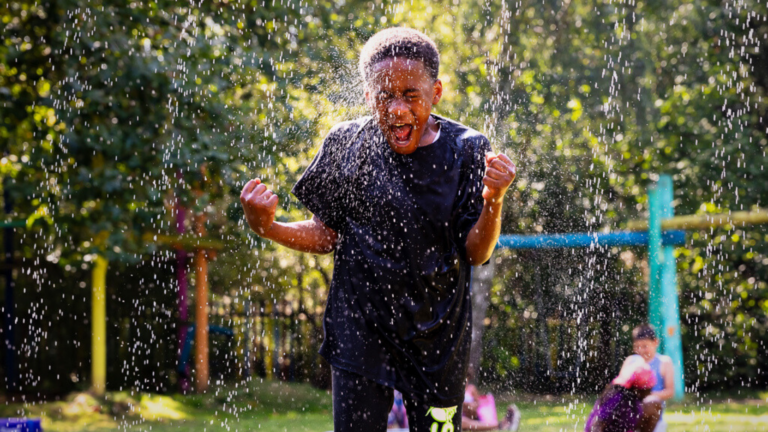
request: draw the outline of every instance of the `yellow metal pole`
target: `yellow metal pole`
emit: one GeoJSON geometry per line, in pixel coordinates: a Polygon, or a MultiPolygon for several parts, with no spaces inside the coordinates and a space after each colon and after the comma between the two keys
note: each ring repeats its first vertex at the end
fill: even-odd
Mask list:
{"type": "Polygon", "coordinates": [[[97,395],[103,395],[106,388],[106,274],[108,263],[107,259],[97,255],[92,272],[92,361],[92,391],[97,395]]]}
{"type": "MultiPolygon", "coordinates": [[[[734,212],[730,214],[716,214],[694,215],[677,216],[667,219],[662,220],[661,224],[662,230],[683,229],[698,229],[730,225],[736,227],[750,225],[768,224],[768,210],[761,209],[756,211],[748,211],[734,212]]],[[[644,220],[635,220],[629,222],[627,226],[629,230],[648,230],[648,222],[644,220]]]]}

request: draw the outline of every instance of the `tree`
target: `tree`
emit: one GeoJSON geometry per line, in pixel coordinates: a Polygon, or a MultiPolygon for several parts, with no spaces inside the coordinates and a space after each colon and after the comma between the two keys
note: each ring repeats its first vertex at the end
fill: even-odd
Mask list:
{"type": "MultiPolygon", "coordinates": [[[[312,262],[247,234],[236,197],[245,181],[259,175],[277,190],[281,200],[278,219],[309,217],[288,192],[310,161],[323,135],[335,122],[366,113],[355,58],[365,39],[383,27],[404,24],[423,30],[436,40],[443,56],[440,76],[447,90],[436,110],[486,133],[495,149],[509,153],[520,169],[505,210],[504,233],[573,232],[623,229],[629,220],[646,218],[645,193],[657,173],[673,174],[678,214],[721,212],[765,206],[766,96],[766,2],[555,2],[415,2],[404,5],[383,1],[218,1],[192,5],[163,1],[117,5],[107,2],[11,2],[0,7],[5,43],[0,45],[0,138],[5,150],[0,170],[14,202],[14,217],[28,221],[16,260],[26,260],[18,284],[39,284],[34,296],[19,301],[38,308],[40,299],[82,298],[78,285],[94,254],[106,254],[117,265],[138,268],[163,250],[144,235],[174,234],[175,203],[207,214],[207,233],[227,245],[211,269],[214,296],[232,295],[267,302],[325,292],[330,263],[326,257],[312,262]]],[[[483,367],[487,382],[513,383],[534,390],[572,391],[578,361],[580,390],[594,390],[628,348],[628,329],[645,317],[644,250],[605,250],[498,254],[497,277],[491,288],[483,367]],[[519,379],[538,367],[540,377],[527,383],[519,379]],[[610,352],[598,350],[610,339],[610,352]]],[[[703,389],[741,378],[747,384],[768,379],[752,365],[765,362],[768,249],[761,229],[728,228],[691,233],[687,247],[678,249],[686,368],[691,383],[703,389]]],[[[82,314],[75,300],[68,300],[73,317],[82,314]]],[[[174,291],[173,281],[164,281],[158,289],[174,291]]],[[[54,317],[56,310],[43,308],[42,316],[54,317]]]]}

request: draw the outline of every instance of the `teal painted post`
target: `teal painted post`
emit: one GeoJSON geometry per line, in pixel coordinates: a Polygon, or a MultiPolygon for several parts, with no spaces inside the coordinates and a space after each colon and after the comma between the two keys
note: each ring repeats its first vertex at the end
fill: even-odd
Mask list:
{"type": "Polygon", "coordinates": [[[661,241],[661,220],[673,217],[674,211],[672,206],[673,196],[673,188],[671,176],[661,175],[655,188],[649,193],[650,207],[649,234],[649,251],[651,263],[651,283],[649,295],[649,320],[659,334],[661,352],[669,356],[672,360],[674,368],[675,384],[675,400],[681,400],[684,394],[684,380],[679,307],[676,274],[676,261],[674,255],[674,246],[662,246],[661,241]]]}
{"type": "MultiPolygon", "coordinates": [[[[661,222],[664,217],[664,208],[668,206],[662,201],[661,187],[662,183],[661,178],[659,183],[651,188],[648,195],[649,201],[649,240],[648,244],[649,250],[649,265],[650,269],[649,280],[649,304],[648,308],[649,318],[649,322],[657,332],[663,327],[662,310],[661,270],[663,265],[663,260],[664,256],[663,252],[661,222]]],[[[660,344],[659,349],[664,350],[664,339],[662,334],[659,338],[660,344]]]]}

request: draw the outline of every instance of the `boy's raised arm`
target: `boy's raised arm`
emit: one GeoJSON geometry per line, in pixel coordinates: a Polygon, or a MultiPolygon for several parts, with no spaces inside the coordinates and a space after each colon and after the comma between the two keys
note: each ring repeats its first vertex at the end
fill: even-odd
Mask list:
{"type": "Polygon", "coordinates": [[[483,179],[484,189],[482,194],[484,203],[480,217],[467,236],[466,245],[467,257],[470,265],[479,265],[487,261],[491,256],[498,240],[501,224],[501,212],[506,191],[516,176],[516,168],[514,164],[507,156],[502,154],[496,155],[489,153],[486,157],[486,171],[483,179]]]}
{"type": "Polygon", "coordinates": [[[316,217],[305,221],[286,223],[278,222],[274,220],[276,208],[278,203],[278,197],[262,183],[259,178],[248,182],[243,188],[240,198],[249,227],[260,236],[274,241],[282,245],[298,251],[319,254],[326,254],[334,250],[338,236],[336,232],[327,226],[316,217]]]}

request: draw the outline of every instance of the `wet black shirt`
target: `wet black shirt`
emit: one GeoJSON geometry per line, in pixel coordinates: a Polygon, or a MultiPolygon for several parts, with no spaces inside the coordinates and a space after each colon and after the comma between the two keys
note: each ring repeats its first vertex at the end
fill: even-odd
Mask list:
{"type": "Polygon", "coordinates": [[[462,402],[471,335],[470,269],[465,249],[467,235],[482,211],[482,179],[485,168],[484,154],[491,149],[488,140],[478,132],[445,118],[434,116],[440,122],[440,135],[437,141],[408,155],[399,155],[391,150],[379,128],[370,117],[339,124],[331,130],[314,160],[293,189],[293,193],[314,215],[340,235],[335,251],[333,276],[324,319],[325,339],[320,352],[333,366],[353,372],[435,404],[457,405],[462,402]]]}

